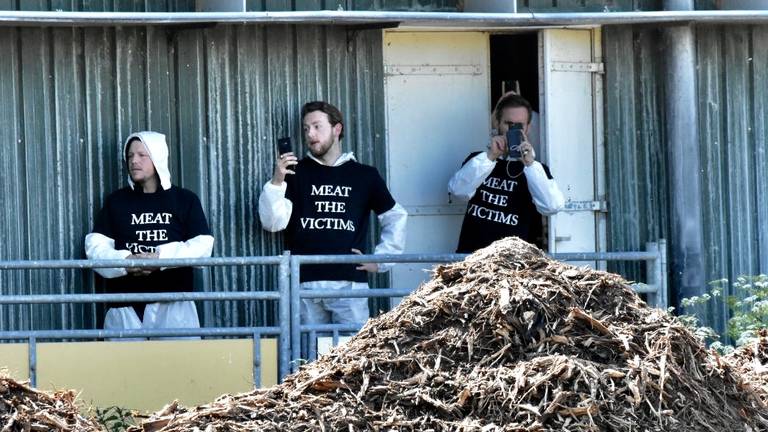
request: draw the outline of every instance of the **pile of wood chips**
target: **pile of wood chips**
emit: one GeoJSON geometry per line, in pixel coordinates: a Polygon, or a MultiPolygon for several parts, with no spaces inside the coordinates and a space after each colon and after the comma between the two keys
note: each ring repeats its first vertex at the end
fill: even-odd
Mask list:
{"type": "Polygon", "coordinates": [[[94,421],[86,418],[80,414],[79,407],[75,404],[76,394],[71,391],[62,391],[51,393],[40,391],[7,377],[0,376],[0,431],[4,432],[17,431],[81,431],[85,432],[96,431],[104,431],[104,428],[94,421]]]}
{"type": "Polygon", "coordinates": [[[736,370],[737,375],[743,379],[745,386],[759,395],[764,404],[768,404],[768,329],[764,329],[759,332],[757,340],[751,343],[741,347],[723,358],[736,370]]]}
{"type": "Polygon", "coordinates": [[[537,248],[518,239],[506,239],[476,253],[461,262],[437,267],[432,279],[390,312],[369,321],[357,336],[330,354],[304,366],[279,385],[239,395],[224,395],[211,404],[189,409],[170,405],[135,430],[149,431],[358,431],[362,430],[397,431],[768,431],[768,412],[765,396],[744,381],[742,371],[704,348],[701,341],[667,312],[649,308],[631,289],[627,282],[617,275],[570,266],[548,258],[537,248]]]}

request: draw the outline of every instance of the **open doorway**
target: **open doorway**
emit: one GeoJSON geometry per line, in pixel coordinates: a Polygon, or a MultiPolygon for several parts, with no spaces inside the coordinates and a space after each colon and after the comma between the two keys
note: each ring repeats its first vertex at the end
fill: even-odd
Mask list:
{"type": "MultiPolygon", "coordinates": [[[[490,35],[490,82],[491,104],[488,112],[492,112],[499,98],[508,91],[516,91],[530,103],[534,112],[528,139],[534,147],[538,160],[545,161],[546,152],[540,144],[540,122],[538,117],[539,107],[539,48],[537,31],[524,33],[490,35]]],[[[537,234],[534,241],[542,250],[547,250],[547,219],[543,217],[530,229],[537,234]]]]}
{"type": "Polygon", "coordinates": [[[517,82],[520,88],[520,94],[532,104],[533,110],[539,112],[539,69],[538,64],[539,58],[538,35],[535,31],[530,33],[510,34],[496,34],[490,36],[490,58],[491,110],[496,102],[505,91],[514,90],[517,82]]]}

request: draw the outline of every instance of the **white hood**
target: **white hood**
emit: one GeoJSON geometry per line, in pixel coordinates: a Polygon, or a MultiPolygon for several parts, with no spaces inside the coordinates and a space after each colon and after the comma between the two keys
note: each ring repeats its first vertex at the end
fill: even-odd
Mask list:
{"type": "MultiPolygon", "coordinates": [[[[165,135],[160,133],[149,131],[143,131],[131,134],[125,141],[123,152],[124,161],[127,163],[127,152],[130,141],[137,138],[144,144],[149,154],[160,180],[161,185],[164,190],[171,189],[171,180],[168,165],[169,150],[166,141],[165,135]]],[[[128,182],[132,189],[135,187],[129,173],[128,182]]]]}

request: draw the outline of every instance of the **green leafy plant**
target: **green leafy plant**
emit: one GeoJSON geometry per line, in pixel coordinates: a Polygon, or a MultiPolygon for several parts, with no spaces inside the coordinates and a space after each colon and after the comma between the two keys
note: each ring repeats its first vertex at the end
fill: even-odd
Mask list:
{"type": "Polygon", "coordinates": [[[685,324],[692,328],[699,337],[711,343],[712,347],[722,352],[730,352],[734,347],[720,343],[718,334],[711,328],[701,326],[697,315],[708,303],[721,296],[724,291],[730,286],[732,295],[725,298],[725,302],[729,310],[729,317],[726,333],[735,346],[741,346],[757,338],[757,334],[760,329],[768,328],[768,275],[762,274],[751,276],[740,276],[732,283],[727,279],[719,279],[709,283],[710,289],[708,293],[698,296],[682,299],[681,304],[685,309],[687,313],[679,317],[685,324]]]}
{"type": "Polygon", "coordinates": [[[121,432],[136,424],[134,417],[136,413],[131,410],[116,406],[110,406],[112,407],[100,408],[95,408],[95,420],[105,427],[108,432],[121,432]]]}
{"type": "MultiPolygon", "coordinates": [[[[691,329],[695,335],[701,339],[711,347],[722,353],[728,352],[734,348],[726,345],[721,342],[719,333],[711,327],[703,326],[700,320],[697,312],[701,312],[709,302],[721,295],[722,289],[718,288],[714,288],[704,295],[681,299],[681,304],[688,313],[678,316],[679,320],[691,329]]],[[[674,312],[674,308],[670,308],[670,313],[674,312]]]]}
{"type": "MultiPolygon", "coordinates": [[[[728,322],[728,334],[735,342],[737,346],[746,344],[757,338],[758,330],[768,327],[768,275],[762,274],[753,276],[739,276],[732,284],[733,293],[738,295],[729,296],[726,301],[731,313],[731,317],[728,322]]],[[[721,285],[727,284],[727,280],[720,280],[721,285]]]]}

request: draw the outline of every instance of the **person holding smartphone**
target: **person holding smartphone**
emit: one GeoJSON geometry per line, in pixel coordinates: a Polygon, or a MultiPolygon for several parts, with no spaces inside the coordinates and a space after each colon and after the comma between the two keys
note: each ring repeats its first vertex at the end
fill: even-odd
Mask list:
{"type": "Polygon", "coordinates": [[[469,201],[462,225],[457,253],[470,253],[487,246],[497,240],[510,236],[516,236],[532,243],[536,236],[535,228],[540,226],[540,215],[553,215],[564,208],[564,197],[552,176],[547,166],[537,161],[534,147],[526,140],[530,125],[532,110],[530,103],[516,93],[507,93],[500,98],[496,105],[493,115],[498,127],[497,133],[491,139],[487,151],[471,153],[448,183],[449,192],[452,196],[469,201]]]}
{"type": "MultiPolygon", "coordinates": [[[[279,152],[271,181],[266,183],[259,198],[259,217],[264,229],[273,232],[285,230],[286,249],[297,255],[360,254],[367,250],[368,223],[371,212],[376,213],[381,229],[380,240],[374,249],[374,254],[398,254],[404,252],[407,212],[391,195],[383,179],[375,168],[357,162],[352,152],[342,152],[341,140],[345,134],[342,113],[333,105],[320,101],[305,103],[301,111],[305,142],[308,150],[307,156],[299,160],[290,149],[289,141],[281,139],[278,143],[279,152]]],[[[364,264],[302,265],[301,283],[302,289],[368,289],[368,273],[386,271],[392,264],[364,264]]],[[[302,299],[301,312],[302,322],[309,324],[332,323],[363,323],[369,318],[368,298],[334,298],[314,299],[302,299]]]]}
{"type": "MultiPolygon", "coordinates": [[[[144,259],[157,261],[157,267],[95,268],[95,272],[106,279],[107,291],[111,293],[152,293],[193,291],[193,267],[164,268],[160,260],[167,258],[201,258],[211,256],[214,240],[200,201],[195,193],[171,183],[169,164],[169,148],[165,135],[150,130],[131,134],[123,144],[122,157],[128,174],[126,186],[110,194],[95,218],[93,229],[85,238],[85,251],[88,259],[144,259]]],[[[174,328],[200,328],[198,313],[194,301],[108,304],[103,327],[108,330],[174,328]]]]}

